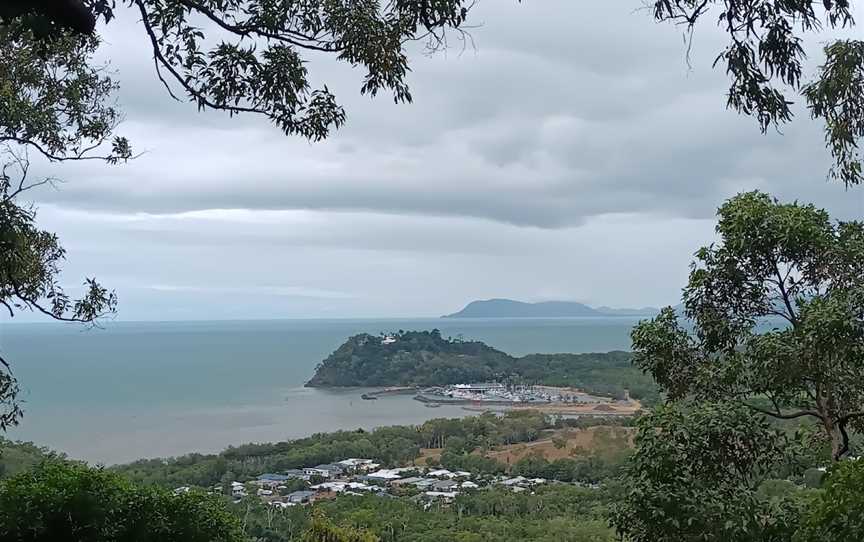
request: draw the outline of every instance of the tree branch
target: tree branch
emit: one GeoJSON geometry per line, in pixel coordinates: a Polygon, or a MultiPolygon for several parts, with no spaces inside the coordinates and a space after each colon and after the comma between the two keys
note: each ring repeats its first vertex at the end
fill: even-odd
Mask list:
{"type": "MultiPolygon", "coordinates": [[[[7,309],[9,313],[9,317],[12,318],[14,317],[14,312],[11,306],[4,300],[0,299],[0,304],[1,304],[7,309]]],[[[0,358],[1,361],[3,359],[1,358],[0,358]]]]}
{"type": "Polygon", "coordinates": [[[63,156],[52,153],[33,140],[14,136],[0,136],[0,142],[9,142],[9,141],[23,145],[32,147],[48,159],[52,161],[74,161],[95,160],[110,161],[112,156],[84,156],[85,151],[68,156],[63,156]]]}
{"type": "MultiPolygon", "coordinates": [[[[300,42],[281,34],[271,32],[259,27],[248,25],[240,25],[230,24],[218,16],[211,10],[200,3],[193,0],[176,0],[181,4],[200,13],[223,29],[242,37],[254,35],[293,45],[305,49],[326,52],[338,52],[344,50],[346,47],[322,46],[300,42]]],[[[307,36],[302,36],[302,40],[317,41],[313,37],[307,36]]]]}
{"type": "MultiPolygon", "coordinates": [[[[153,50],[154,57],[154,61],[157,61],[157,71],[159,63],[169,71],[174,78],[200,106],[210,107],[211,109],[222,110],[237,113],[254,113],[268,115],[267,111],[262,109],[237,106],[232,106],[228,104],[218,104],[208,99],[198,90],[191,86],[188,82],[163,55],[160,48],[158,39],[154,31],[152,26],[147,19],[147,15],[146,8],[141,0],[133,0],[138,7],[142,17],[142,23],[150,39],[153,50]]],[[[160,73],[159,77],[162,82],[170,92],[172,91],[160,73]]],[[[176,97],[172,92],[172,97],[176,97]]]]}
{"type": "Polygon", "coordinates": [[[834,460],[839,461],[849,450],[849,438],[848,434],[846,430],[846,424],[838,422],[838,426],[837,426],[841,436],[841,446],[834,455],[834,460]]]}
{"type": "Polygon", "coordinates": [[[847,414],[842,417],[838,419],[837,423],[844,425],[853,419],[861,417],[864,417],[864,411],[858,411],[847,414]]]}
{"type": "Polygon", "coordinates": [[[780,272],[779,265],[776,256],[773,259],[773,265],[775,274],[778,280],[777,283],[779,289],[784,303],[789,313],[789,321],[793,326],[797,326],[798,322],[797,316],[795,310],[793,309],[789,295],[785,287],[785,282],[780,272]]]}
{"type": "Polygon", "coordinates": [[[809,410],[803,410],[785,414],[779,411],[773,412],[741,401],[740,404],[757,412],[779,419],[794,419],[802,417],[809,416],[822,420],[824,418],[818,412],[809,410]]]}
{"type": "MultiPolygon", "coordinates": [[[[92,323],[96,318],[88,319],[80,318],[72,316],[70,317],[57,314],[50,310],[45,308],[37,301],[22,293],[16,284],[13,283],[12,285],[15,296],[25,303],[30,310],[35,310],[56,320],[65,322],[84,323],[92,323]]],[[[100,315],[96,315],[97,319],[100,315]]]]}

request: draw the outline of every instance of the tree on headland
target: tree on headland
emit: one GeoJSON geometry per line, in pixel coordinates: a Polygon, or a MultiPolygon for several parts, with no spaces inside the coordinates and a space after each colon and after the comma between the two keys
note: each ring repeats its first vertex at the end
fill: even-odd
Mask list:
{"type": "Polygon", "coordinates": [[[835,39],[824,46],[825,60],[811,79],[804,73],[807,56],[804,39],[822,29],[854,28],[852,0],[790,1],[762,0],[649,0],[655,20],[683,26],[689,43],[697,24],[705,20],[714,21],[728,37],[728,44],[716,57],[715,64],[724,67],[730,79],[727,106],[739,112],[754,116],[763,132],[793,119],[793,102],[789,94],[800,93],[812,117],[823,121],[826,144],[834,161],[828,176],[849,186],[864,183],[860,145],[864,132],[864,41],[857,39],[835,39]]]}
{"type": "Polygon", "coordinates": [[[655,378],[670,400],[734,401],[758,413],[780,419],[808,418],[816,421],[830,444],[834,461],[849,453],[849,431],[861,431],[864,418],[864,275],[864,222],[834,222],[824,210],[796,203],[783,204],[763,193],[753,192],[734,197],[720,208],[717,229],[720,241],[698,250],[684,295],[684,308],[695,329],[690,333],[670,306],[652,320],[639,323],[632,332],[634,363],[655,378]]]}

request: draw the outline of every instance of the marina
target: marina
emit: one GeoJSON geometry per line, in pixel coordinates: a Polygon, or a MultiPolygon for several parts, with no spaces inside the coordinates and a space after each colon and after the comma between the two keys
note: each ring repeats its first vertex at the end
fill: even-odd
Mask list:
{"type": "MultiPolygon", "coordinates": [[[[543,404],[553,403],[586,404],[596,405],[616,402],[613,398],[588,394],[578,389],[562,387],[523,385],[507,385],[497,382],[458,384],[448,386],[427,388],[420,391],[415,399],[422,402],[437,403],[455,403],[518,404],[543,404]]],[[[624,402],[630,401],[629,393],[625,393],[624,402]]]]}
{"type": "Polygon", "coordinates": [[[568,417],[589,416],[631,416],[643,408],[640,402],[630,398],[629,393],[625,391],[624,397],[618,399],[589,394],[576,388],[545,386],[527,386],[523,385],[511,386],[496,382],[459,384],[441,387],[423,388],[413,398],[431,408],[437,408],[443,405],[460,406],[465,410],[475,412],[504,412],[512,410],[535,410],[548,414],[568,417]]]}

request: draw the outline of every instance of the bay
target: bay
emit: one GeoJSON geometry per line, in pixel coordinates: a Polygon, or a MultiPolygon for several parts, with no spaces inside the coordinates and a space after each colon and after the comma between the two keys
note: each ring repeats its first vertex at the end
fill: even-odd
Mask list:
{"type": "Polygon", "coordinates": [[[394,319],[222,321],[190,322],[106,322],[101,329],[85,329],[76,324],[0,324],[0,350],[11,363],[23,390],[25,416],[20,426],[7,433],[9,438],[33,441],[92,463],[112,464],[141,458],[172,456],[192,452],[213,452],[241,443],[276,441],[329,431],[420,423],[431,418],[469,415],[457,405],[430,409],[406,396],[385,397],[373,402],[359,399],[363,390],[323,390],[303,388],[318,363],[352,334],[440,328],[443,335],[476,339],[514,355],[563,352],[600,352],[629,349],[629,331],[637,318],[609,318],[519,319],[394,319]]]}

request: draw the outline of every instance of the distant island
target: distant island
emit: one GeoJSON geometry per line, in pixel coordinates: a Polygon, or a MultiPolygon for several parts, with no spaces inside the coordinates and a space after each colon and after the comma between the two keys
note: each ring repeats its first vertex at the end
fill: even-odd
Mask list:
{"type": "Polygon", "coordinates": [[[632,309],[627,308],[617,309],[604,306],[595,308],[578,302],[560,301],[552,301],[533,303],[529,303],[507,299],[475,300],[458,312],[441,317],[444,318],[525,318],[531,317],[540,318],[585,317],[620,316],[654,316],[659,313],[658,309],[651,307],[632,309]]]}
{"type": "Polygon", "coordinates": [[[657,391],[652,379],[631,366],[631,353],[621,351],[584,354],[533,354],[521,357],[514,357],[481,342],[442,337],[439,330],[426,331],[402,331],[393,334],[377,336],[362,334],[352,336],[317,367],[307,387],[347,387],[444,386],[462,383],[495,381],[579,388],[588,393],[618,398],[623,396],[625,389],[629,389],[633,398],[651,402],[656,398],[657,391]]]}

